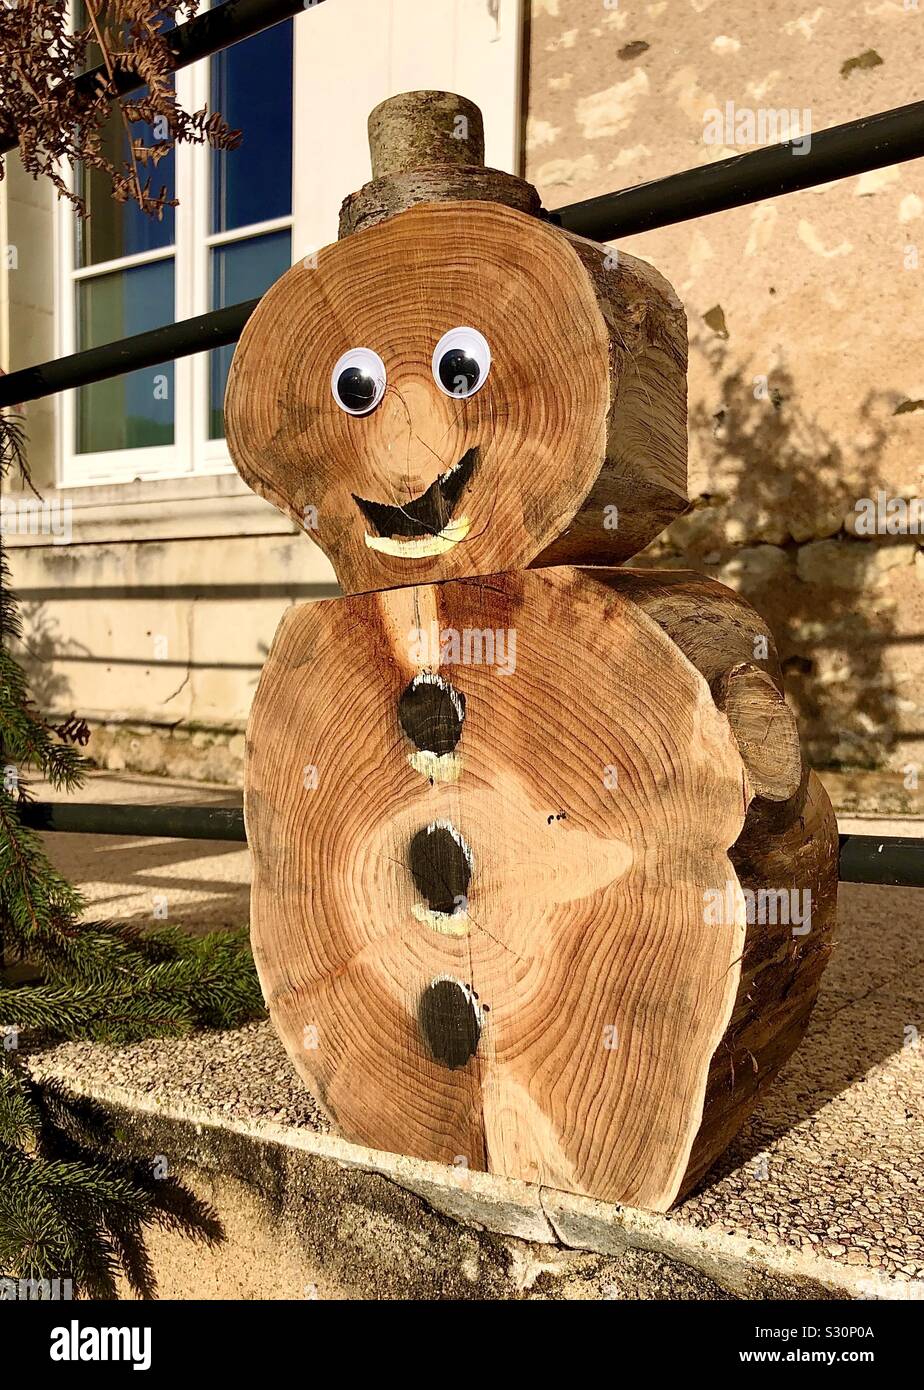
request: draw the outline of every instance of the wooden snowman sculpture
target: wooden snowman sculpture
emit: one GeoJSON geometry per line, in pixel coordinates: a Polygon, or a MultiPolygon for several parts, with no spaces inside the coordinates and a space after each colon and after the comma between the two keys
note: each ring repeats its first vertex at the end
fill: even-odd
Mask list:
{"type": "Polygon", "coordinates": [[[831,945],[837,885],[837,833],[828,798],[803,763],[772,640],[763,620],[734,592],[693,572],[619,568],[686,508],[686,333],[684,312],[669,285],[647,264],[564,232],[542,216],[533,187],[484,165],[481,113],[459,95],[419,91],[387,100],[369,117],[373,180],[343,204],[339,242],[289,270],[265,295],[245,328],[231,370],[226,403],[229,448],[247,484],[308,529],[332,561],[345,596],[290,608],[279,626],[257,690],[247,738],[245,813],[253,865],[252,938],[266,1002],[293,1062],[340,1133],[363,1144],[653,1209],[666,1209],[701,1179],[802,1037],[831,945]]]}

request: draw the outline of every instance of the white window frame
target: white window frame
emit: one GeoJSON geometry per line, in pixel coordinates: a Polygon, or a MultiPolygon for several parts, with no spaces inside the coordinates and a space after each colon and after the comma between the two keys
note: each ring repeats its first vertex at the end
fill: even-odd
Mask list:
{"type": "MultiPolygon", "coordinates": [[[[82,280],[167,259],[174,262],[174,322],[210,311],[211,248],[275,231],[290,230],[293,256],[297,247],[293,214],[217,233],[210,232],[211,152],[207,145],[177,145],[175,157],[176,185],[175,244],[76,269],[76,219],[67,200],[60,200],[55,221],[56,309],[56,352],[60,357],[76,351],[76,286],[82,280]]],[[[235,471],[224,438],[209,439],[209,354],[205,352],[175,359],[173,387],[174,441],[169,445],[79,453],[76,449],[77,389],[61,392],[57,419],[57,477],[59,488],[148,480],[216,475],[235,471]]],[[[210,104],[210,58],[205,58],[176,74],[177,99],[184,109],[194,111],[210,104]]]]}

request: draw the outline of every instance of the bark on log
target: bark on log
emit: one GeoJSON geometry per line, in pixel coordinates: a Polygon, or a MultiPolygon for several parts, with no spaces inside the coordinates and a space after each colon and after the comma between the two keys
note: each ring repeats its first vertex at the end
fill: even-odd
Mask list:
{"type": "Polygon", "coordinates": [[[373,179],[344,200],[340,211],[339,238],[343,238],[420,203],[439,201],[492,201],[510,206],[532,216],[539,215],[541,204],[535,187],[511,173],[484,167],[484,134],[480,109],[458,94],[429,91],[412,91],[389,98],[372,111],[368,124],[373,179]]]}
{"type": "Polygon", "coordinates": [[[485,147],[482,114],[476,104],[461,95],[440,91],[408,91],[388,98],[373,109],[368,118],[368,133],[373,179],[424,167],[483,165],[485,147]]]}
{"type": "Polygon", "coordinates": [[[439,167],[407,170],[371,181],[345,199],[340,208],[338,234],[340,240],[373,226],[418,204],[446,201],[461,202],[480,201],[505,205],[533,217],[538,216],[541,207],[539,195],[531,185],[511,174],[482,166],[439,167]]]}

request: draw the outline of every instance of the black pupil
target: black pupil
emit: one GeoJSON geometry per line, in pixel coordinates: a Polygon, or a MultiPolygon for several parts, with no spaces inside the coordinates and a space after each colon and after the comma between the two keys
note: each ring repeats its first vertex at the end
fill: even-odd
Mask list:
{"type": "Polygon", "coordinates": [[[456,395],[465,395],[472,391],[480,378],[480,369],[478,364],[470,354],[460,347],[449,350],[441,357],[438,368],[440,380],[447,391],[456,395]]]}
{"type": "Polygon", "coordinates": [[[352,366],[342,371],[337,380],[337,392],[340,400],[348,409],[360,411],[370,408],[375,398],[376,390],[376,381],[368,371],[360,367],[352,366]]]}

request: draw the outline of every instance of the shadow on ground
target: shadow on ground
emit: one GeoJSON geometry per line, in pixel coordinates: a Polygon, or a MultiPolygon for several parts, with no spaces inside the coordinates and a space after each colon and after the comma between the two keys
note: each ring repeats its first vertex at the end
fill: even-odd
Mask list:
{"type": "MultiPolygon", "coordinates": [[[[806,1037],[757,1106],[753,1116],[690,1200],[695,1205],[700,1198],[717,1198],[741,1185],[742,1174],[759,1175],[761,1157],[771,1159],[776,1147],[787,1163],[804,1144],[806,1167],[861,1166],[866,1148],[884,1141],[884,1128],[894,1125],[901,1140],[907,1123],[919,1124],[924,1103],[919,1037],[924,1036],[924,937],[921,932],[922,890],[842,883],[839,894],[839,922],[835,948],[806,1037]],[[909,1087],[890,1085],[888,1094],[880,1098],[883,1111],[862,1099],[898,1055],[909,1087]],[[819,1122],[822,1111],[840,1097],[844,1100],[819,1122]]],[[[914,1185],[919,1164],[915,1163],[905,1177],[914,1185]]]]}

